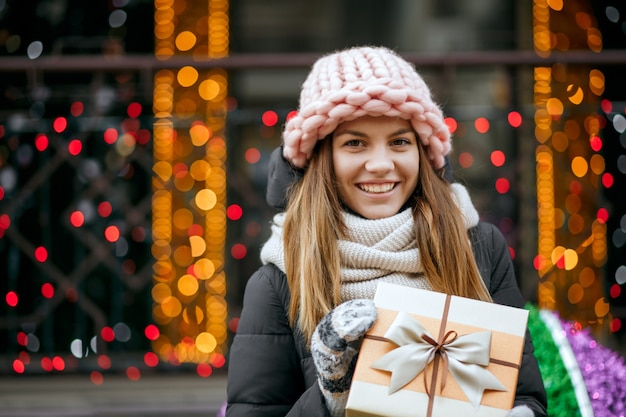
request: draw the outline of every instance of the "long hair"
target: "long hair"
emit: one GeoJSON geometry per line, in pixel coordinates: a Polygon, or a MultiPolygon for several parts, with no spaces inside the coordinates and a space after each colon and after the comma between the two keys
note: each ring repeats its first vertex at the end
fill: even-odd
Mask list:
{"type": "MultiPolygon", "coordinates": [[[[345,235],[345,229],[332,160],[332,139],[328,137],[318,143],[302,180],[293,186],[290,192],[283,232],[286,275],[291,294],[291,300],[288,314],[291,325],[296,326],[309,342],[317,324],[330,310],[341,302],[340,254],[337,241],[345,235]]],[[[449,183],[433,169],[422,146],[418,141],[420,160],[418,184],[410,202],[413,212],[417,244],[424,274],[434,291],[487,301],[492,301],[479,272],[461,212],[454,200],[449,183]]]]}
{"type": "Polygon", "coordinates": [[[480,275],[461,211],[454,200],[449,182],[443,178],[443,173],[437,173],[430,164],[421,145],[418,145],[420,156],[420,167],[418,175],[418,183],[414,194],[412,203],[417,245],[424,274],[434,291],[485,301],[493,301],[480,275]]]}
{"type": "Polygon", "coordinates": [[[332,160],[332,139],[328,137],[318,143],[303,178],[295,185],[289,199],[283,230],[285,266],[291,297],[288,315],[292,326],[297,325],[308,342],[317,324],[332,308],[340,303],[340,259],[337,240],[343,235],[344,227],[341,215],[341,206],[335,181],[332,160]]]}

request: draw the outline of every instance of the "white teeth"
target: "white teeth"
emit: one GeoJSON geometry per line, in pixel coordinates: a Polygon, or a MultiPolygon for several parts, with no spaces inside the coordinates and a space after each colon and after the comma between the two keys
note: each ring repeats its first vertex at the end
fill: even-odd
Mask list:
{"type": "Polygon", "coordinates": [[[360,183],[359,188],[369,193],[384,193],[389,191],[393,189],[395,185],[395,183],[386,183],[384,184],[361,184],[360,183]]]}

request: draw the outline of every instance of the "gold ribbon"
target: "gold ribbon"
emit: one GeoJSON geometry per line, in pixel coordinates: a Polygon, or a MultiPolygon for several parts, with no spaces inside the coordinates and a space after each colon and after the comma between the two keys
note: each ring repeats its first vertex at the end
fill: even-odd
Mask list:
{"type": "Polygon", "coordinates": [[[485,368],[490,362],[491,331],[484,331],[460,336],[454,331],[445,332],[450,296],[446,298],[446,307],[440,330],[439,338],[435,339],[416,319],[404,312],[399,312],[382,339],[397,345],[398,347],[384,355],[370,366],[375,369],[392,372],[389,390],[390,395],[402,388],[424,371],[425,388],[429,399],[428,416],[431,415],[435,395],[434,390],[429,389],[425,368],[433,360],[433,372],[430,387],[436,386],[439,363],[443,363],[443,373],[440,391],[444,389],[448,371],[457,382],[475,409],[480,405],[484,390],[506,391],[505,386],[485,368]]]}

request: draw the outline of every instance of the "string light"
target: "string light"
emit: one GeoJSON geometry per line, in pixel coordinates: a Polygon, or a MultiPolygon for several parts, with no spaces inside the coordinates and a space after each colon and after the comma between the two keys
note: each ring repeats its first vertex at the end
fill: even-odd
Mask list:
{"type": "MultiPolygon", "coordinates": [[[[153,255],[155,259],[153,297],[153,317],[157,326],[146,328],[146,334],[159,358],[172,364],[196,361],[199,376],[211,375],[211,355],[225,355],[227,337],[226,324],[227,312],[225,298],[226,280],[223,272],[227,210],[225,206],[226,184],[226,143],[224,137],[228,82],[226,72],[218,68],[201,72],[193,66],[185,66],[176,71],[161,70],[155,75],[153,108],[156,119],[154,126],[154,170],[157,180],[153,184],[153,255]]],[[[218,58],[228,55],[228,0],[209,0],[207,9],[206,3],[194,3],[185,8],[176,8],[173,1],[155,0],[155,54],[162,60],[180,54],[190,54],[196,57],[218,58]],[[208,20],[207,37],[200,36],[208,20]]],[[[146,357],[153,364],[156,358],[146,357]]]]}
{"type": "MultiPolygon", "coordinates": [[[[605,173],[606,163],[602,155],[603,141],[600,135],[603,119],[599,114],[585,110],[601,107],[604,112],[612,111],[612,103],[599,99],[605,88],[604,74],[599,69],[555,64],[551,66],[534,68],[535,136],[538,143],[536,151],[536,186],[538,209],[538,252],[535,263],[539,278],[538,303],[541,308],[558,311],[565,317],[590,326],[604,325],[613,329],[604,318],[611,315],[603,294],[602,268],[607,259],[607,211],[600,208],[601,216],[594,212],[599,209],[589,201],[599,201],[600,188],[612,186],[612,175],[605,173]],[[567,80],[585,80],[589,82],[573,83],[567,80]]],[[[541,56],[549,56],[553,50],[567,51],[571,45],[585,44],[589,50],[599,52],[602,48],[602,37],[591,14],[561,0],[534,0],[533,5],[533,27],[535,51],[541,56]]]]}

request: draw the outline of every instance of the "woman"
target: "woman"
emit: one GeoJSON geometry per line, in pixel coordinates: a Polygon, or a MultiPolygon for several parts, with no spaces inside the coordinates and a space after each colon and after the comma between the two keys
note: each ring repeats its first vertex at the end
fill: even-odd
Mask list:
{"type": "MultiPolygon", "coordinates": [[[[451,140],[439,107],[433,102],[428,88],[411,65],[389,49],[364,47],[337,52],[317,60],[302,88],[298,115],[288,121],[283,136],[282,155],[290,165],[304,173],[290,191],[286,212],[275,216],[271,236],[260,254],[265,265],[248,280],[239,327],[230,352],[227,416],[341,416],[361,339],[376,317],[371,299],[379,282],[389,282],[520,307],[524,304],[516,283],[507,245],[495,227],[478,222],[478,216],[464,187],[444,180],[443,171],[451,140]]],[[[545,416],[545,392],[532,351],[532,343],[527,336],[512,416],[545,416]]],[[[277,179],[283,186],[291,179],[277,179]]]]}

